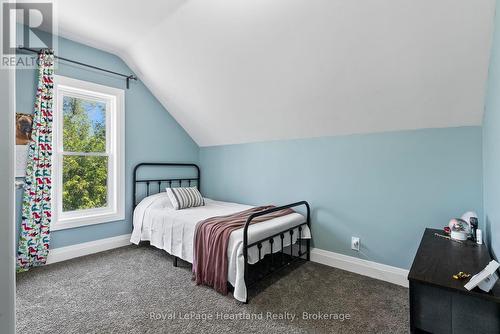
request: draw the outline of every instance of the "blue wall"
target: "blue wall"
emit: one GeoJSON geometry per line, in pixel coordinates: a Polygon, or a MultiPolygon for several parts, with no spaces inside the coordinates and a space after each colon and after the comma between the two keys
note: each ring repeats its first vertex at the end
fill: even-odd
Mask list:
{"type": "MultiPolygon", "coordinates": [[[[500,254],[500,18],[497,12],[495,20],[495,29],[490,62],[488,87],[486,101],[486,105],[483,124],[483,160],[484,171],[483,175],[484,191],[484,208],[486,227],[487,240],[491,250],[497,259],[500,254]]],[[[497,7],[500,2],[497,2],[497,7]]]]}
{"type": "Polygon", "coordinates": [[[315,247],[403,268],[409,268],[425,227],[443,228],[451,217],[459,216],[468,209],[482,213],[482,176],[481,127],[462,127],[321,138],[210,147],[200,149],[200,161],[203,170],[202,187],[205,195],[212,198],[254,204],[270,203],[281,204],[304,199],[313,207],[312,224],[315,247]],[[361,240],[361,254],[350,250],[351,236],[359,236],[361,240]]]}
{"type": "MultiPolygon", "coordinates": [[[[55,248],[125,234],[130,233],[132,226],[130,221],[132,168],[136,163],[146,161],[176,161],[197,162],[199,150],[198,146],[162,106],[144,85],[140,82],[132,82],[130,90],[126,90],[126,158],[126,220],[122,221],[52,232],[51,248],[55,248]]],[[[123,73],[133,73],[119,57],[60,37],[58,55],[80,61],[123,73]]],[[[125,81],[115,76],[60,62],[56,70],[57,74],[119,88],[125,89],[125,81]]],[[[36,74],[34,70],[17,70],[16,79],[17,112],[26,113],[32,113],[35,95],[36,79],[36,74]]],[[[17,190],[18,226],[20,222],[20,202],[22,195],[22,190],[17,190]]]]}

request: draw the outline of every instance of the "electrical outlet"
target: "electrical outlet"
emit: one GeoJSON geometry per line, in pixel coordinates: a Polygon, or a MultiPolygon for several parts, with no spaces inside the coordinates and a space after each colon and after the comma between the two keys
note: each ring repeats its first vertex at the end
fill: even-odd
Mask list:
{"type": "Polygon", "coordinates": [[[352,237],[351,242],[351,249],[357,251],[361,250],[360,249],[360,238],[358,237],[352,237]]]}

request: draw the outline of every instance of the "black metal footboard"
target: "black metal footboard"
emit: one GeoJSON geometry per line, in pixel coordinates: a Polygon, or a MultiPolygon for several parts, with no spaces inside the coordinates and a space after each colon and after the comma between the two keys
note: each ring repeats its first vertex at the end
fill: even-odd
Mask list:
{"type": "Polygon", "coordinates": [[[247,219],[243,232],[244,278],[247,291],[247,298],[245,303],[248,303],[248,289],[264,278],[290,265],[291,263],[302,260],[310,261],[310,239],[306,239],[302,239],[302,232],[304,224],[310,228],[310,206],[306,200],[277,207],[253,214],[247,219]],[[292,227],[265,238],[248,244],[248,228],[254,218],[262,216],[281,210],[299,206],[306,206],[306,222],[292,227]],[[262,245],[267,241],[270,245],[270,263],[266,268],[265,272],[259,271],[257,279],[250,280],[250,266],[248,262],[248,249],[257,246],[259,255],[259,263],[263,258],[261,251],[262,245]],[[290,240],[289,253],[285,254],[284,239],[287,232],[290,236],[290,240]],[[296,229],[299,234],[297,240],[298,250],[296,246],[294,253],[293,234],[296,229]],[[278,259],[275,259],[274,249],[280,249],[278,259]],[[275,238],[279,236],[280,241],[275,245],[275,238]],[[307,243],[303,252],[303,240],[307,243]]]}

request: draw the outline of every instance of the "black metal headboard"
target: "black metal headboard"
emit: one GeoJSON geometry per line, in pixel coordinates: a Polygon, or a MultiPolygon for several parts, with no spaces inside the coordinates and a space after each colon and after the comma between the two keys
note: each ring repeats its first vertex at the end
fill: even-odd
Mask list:
{"type": "Polygon", "coordinates": [[[162,186],[166,188],[186,186],[195,186],[200,190],[200,185],[201,175],[199,166],[191,163],[155,163],[149,162],[147,163],[140,163],[135,166],[133,172],[133,207],[135,208],[138,203],[137,189],[140,184],[145,185],[146,189],[145,193],[146,197],[152,194],[161,192],[162,186]],[[181,167],[194,168],[196,172],[196,177],[165,178],[150,178],[138,179],[138,172],[141,167],[181,167]],[[158,192],[154,192],[157,188],[158,192]]]}

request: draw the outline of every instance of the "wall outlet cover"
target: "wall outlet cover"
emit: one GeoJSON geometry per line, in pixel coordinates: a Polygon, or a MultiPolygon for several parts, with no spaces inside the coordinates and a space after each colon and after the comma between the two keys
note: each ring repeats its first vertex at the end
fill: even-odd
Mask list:
{"type": "Polygon", "coordinates": [[[352,237],[351,242],[351,249],[357,251],[359,251],[360,247],[360,238],[358,237],[352,237]]]}

